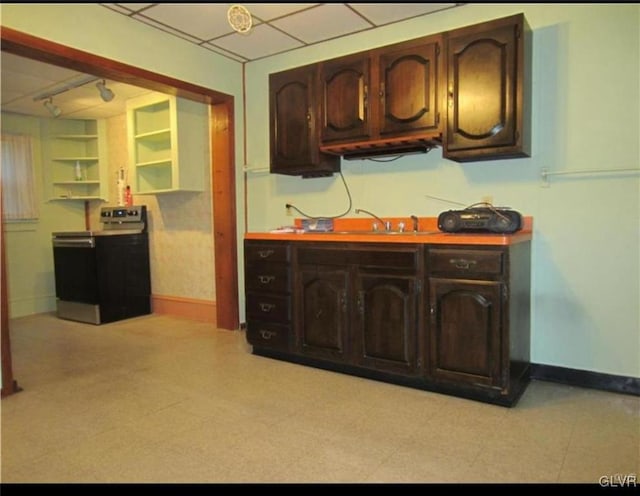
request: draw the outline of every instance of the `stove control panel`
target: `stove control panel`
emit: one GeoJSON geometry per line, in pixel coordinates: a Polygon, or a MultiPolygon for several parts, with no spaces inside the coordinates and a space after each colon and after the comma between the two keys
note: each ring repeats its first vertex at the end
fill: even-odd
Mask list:
{"type": "Polygon", "coordinates": [[[142,205],[140,206],[132,206],[102,207],[100,213],[100,221],[105,224],[105,228],[110,225],[117,225],[134,223],[139,224],[146,224],[146,206],[142,205]]]}

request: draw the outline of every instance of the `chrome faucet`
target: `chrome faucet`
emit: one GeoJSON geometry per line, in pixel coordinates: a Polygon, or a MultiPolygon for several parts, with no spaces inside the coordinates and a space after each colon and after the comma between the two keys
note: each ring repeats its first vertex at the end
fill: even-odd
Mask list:
{"type": "MultiPolygon", "coordinates": [[[[369,215],[378,221],[379,221],[386,231],[390,231],[391,229],[391,222],[389,221],[385,221],[383,220],[375,214],[369,211],[362,209],[356,208],[355,211],[356,214],[360,213],[364,213],[369,215]]],[[[373,230],[377,230],[377,225],[375,222],[373,225],[373,230]]]]}
{"type": "Polygon", "coordinates": [[[418,232],[419,222],[418,217],[414,215],[411,215],[410,218],[412,219],[413,225],[413,232],[418,232]]]}

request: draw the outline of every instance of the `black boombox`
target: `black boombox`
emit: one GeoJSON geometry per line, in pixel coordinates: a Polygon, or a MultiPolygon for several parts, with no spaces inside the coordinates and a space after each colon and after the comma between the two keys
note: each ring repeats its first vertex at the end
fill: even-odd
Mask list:
{"type": "Polygon", "coordinates": [[[523,223],[521,214],[513,210],[502,208],[470,208],[462,210],[451,210],[441,213],[438,217],[438,228],[442,231],[450,233],[469,232],[481,232],[510,234],[522,229],[523,223]]]}

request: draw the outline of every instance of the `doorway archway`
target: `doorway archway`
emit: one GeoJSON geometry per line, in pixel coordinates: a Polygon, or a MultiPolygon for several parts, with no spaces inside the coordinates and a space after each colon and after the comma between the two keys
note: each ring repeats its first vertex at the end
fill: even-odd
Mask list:
{"type": "MultiPolygon", "coordinates": [[[[210,135],[212,154],[211,172],[214,227],[215,276],[216,286],[216,323],[218,328],[232,330],[239,329],[237,254],[237,237],[235,168],[234,101],[233,96],[139,68],[46,40],[9,28],[3,27],[0,32],[1,50],[28,58],[105,78],[196,101],[210,105],[211,109],[210,135]]],[[[1,331],[2,335],[2,395],[11,394],[13,385],[5,380],[12,381],[10,346],[4,346],[5,338],[8,344],[9,330],[3,319],[1,331]],[[10,369],[5,372],[5,364],[10,369]]],[[[6,291],[0,291],[4,309],[7,297],[6,291]]],[[[3,235],[0,229],[0,244],[3,235]]]]}

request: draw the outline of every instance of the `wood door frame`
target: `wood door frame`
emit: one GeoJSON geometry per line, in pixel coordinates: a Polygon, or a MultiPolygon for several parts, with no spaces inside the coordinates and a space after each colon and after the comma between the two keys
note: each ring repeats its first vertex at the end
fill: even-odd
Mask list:
{"type": "MultiPolygon", "coordinates": [[[[217,91],[106,58],[40,38],[3,26],[0,32],[1,50],[28,58],[105,78],[204,103],[211,106],[210,139],[212,152],[211,173],[211,187],[214,228],[213,232],[215,260],[216,301],[216,324],[219,329],[239,330],[239,308],[238,289],[236,195],[235,166],[234,97],[217,91]]],[[[8,339],[9,331],[3,317],[0,331],[2,335],[3,392],[10,390],[10,384],[5,389],[5,379],[13,381],[11,370],[5,375],[5,362],[11,364],[10,348],[4,344],[8,339]],[[5,347],[8,354],[5,360],[5,347]]],[[[7,301],[6,291],[0,291],[4,318],[7,301]]],[[[0,228],[0,243],[5,242],[0,228]]],[[[2,267],[2,276],[5,277],[5,267],[2,267]]]]}

